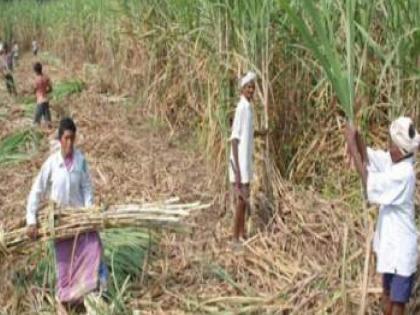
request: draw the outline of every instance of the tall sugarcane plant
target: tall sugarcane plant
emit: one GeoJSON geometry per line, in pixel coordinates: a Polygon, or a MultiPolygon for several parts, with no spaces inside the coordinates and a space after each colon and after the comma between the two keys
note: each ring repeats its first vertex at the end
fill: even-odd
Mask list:
{"type": "MultiPolygon", "coordinates": [[[[325,0],[321,0],[316,3],[312,0],[302,0],[302,6],[300,9],[293,5],[290,0],[280,0],[281,5],[287,13],[293,24],[299,32],[307,48],[315,57],[326,74],[345,114],[348,121],[352,123],[354,119],[355,87],[354,71],[355,63],[355,43],[354,26],[355,0],[345,0],[345,6],[338,9],[344,14],[345,28],[345,55],[338,50],[340,38],[333,33],[331,11],[328,7],[329,1],[325,0]],[[314,26],[311,32],[303,15],[308,15],[310,23],[314,26]],[[304,13],[299,15],[298,11],[304,13]]],[[[367,279],[370,253],[370,249],[366,255],[365,269],[363,283],[363,292],[360,307],[360,314],[365,314],[367,279]]],[[[347,309],[346,276],[343,271],[341,292],[344,308],[347,309]]],[[[367,218],[367,211],[365,211],[365,218],[367,218]]],[[[344,250],[344,257],[346,253],[344,250]]]]}
{"type": "Polygon", "coordinates": [[[340,7],[340,10],[344,13],[346,26],[346,51],[345,58],[340,57],[342,55],[338,50],[338,42],[339,38],[334,33],[331,25],[332,15],[332,10],[328,7],[331,5],[330,1],[324,0],[319,1],[307,0],[302,0],[300,8],[297,3],[290,0],[279,0],[280,6],[285,10],[293,25],[300,34],[304,45],[314,56],[327,76],[343,110],[348,120],[353,122],[354,116],[354,104],[355,100],[354,81],[354,22],[355,0],[345,0],[345,8],[340,7]],[[307,21],[313,26],[311,30],[307,23],[307,21]]]}

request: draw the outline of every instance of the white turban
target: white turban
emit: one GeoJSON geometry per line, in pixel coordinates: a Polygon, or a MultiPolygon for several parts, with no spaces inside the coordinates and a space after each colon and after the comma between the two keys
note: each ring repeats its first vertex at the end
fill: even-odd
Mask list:
{"type": "Polygon", "coordinates": [[[240,88],[242,88],[249,83],[255,81],[256,77],[256,75],[255,73],[250,71],[244,76],[240,79],[240,88]]]}
{"type": "Polygon", "coordinates": [[[414,128],[413,122],[411,118],[405,117],[400,117],[392,122],[389,130],[391,138],[395,145],[397,145],[400,150],[405,154],[409,154],[413,153],[418,149],[420,142],[420,136],[414,128]],[[412,133],[410,138],[410,128],[412,128],[412,133]]]}

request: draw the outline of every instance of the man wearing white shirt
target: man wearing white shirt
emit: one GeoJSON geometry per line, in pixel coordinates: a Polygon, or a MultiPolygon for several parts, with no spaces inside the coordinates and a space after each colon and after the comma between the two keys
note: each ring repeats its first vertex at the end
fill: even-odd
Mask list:
{"type": "Polygon", "coordinates": [[[249,71],[240,81],[241,94],[239,103],[236,108],[230,140],[231,142],[231,149],[229,167],[229,177],[230,181],[234,186],[237,196],[237,202],[234,229],[234,241],[237,242],[245,238],[245,215],[248,204],[249,206],[250,184],[253,176],[252,163],[253,141],[254,132],[253,123],[253,111],[251,103],[255,90],[255,83],[256,75],[249,71]]]}
{"type": "Polygon", "coordinates": [[[377,258],[377,271],[383,275],[383,303],[385,315],[400,315],[404,314],[405,305],[409,300],[414,283],[417,261],[417,234],[414,215],[415,182],[414,155],[420,143],[418,134],[411,119],[407,117],[401,117],[392,122],[390,129],[391,144],[388,152],[366,148],[356,129],[348,125],[346,129],[346,137],[349,153],[366,189],[369,202],[380,205],[379,214],[374,237],[374,248],[377,258]]]}

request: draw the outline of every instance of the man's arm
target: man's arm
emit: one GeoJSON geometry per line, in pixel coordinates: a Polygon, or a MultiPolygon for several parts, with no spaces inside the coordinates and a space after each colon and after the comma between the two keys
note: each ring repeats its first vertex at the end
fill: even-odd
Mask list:
{"type": "Polygon", "coordinates": [[[367,165],[369,164],[368,156],[367,151],[367,147],[360,133],[361,132],[356,131],[356,138],[357,148],[363,163],[367,165]]]}
{"type": "Polygon", "coordinates": [[[240,170],[238,148],[239,144],[239,140],[237,139],[233,139],[232,142],[232,150],[234,162],[233,160],[234,167],[233,170],[235,174],[235,182],[238,187],[240,186],[241,182],[241,175],[240,170]]]}
{"type": "Polygon", "coordinates": [[[83,160],[82,171],[82,177],[81,186],[84,199],[84,206],[88,208],[93,206],[93,194],[92,183],[90,174],[85,157],[83,160]]]}
{"type": "Polygon", "coordinates": [[[363,185],[366,189],[367,181],[367,155],[366,146],[363,147],[364,143],[359,140],[358,132],[351,126],[347,125],[346,128],[346,139],[348,147],[348,151],[350,155],[354,162],[355,167],[360,176],[362,180],[363,185]]]}
{"type": "Polygon", "coordinates": [[[26,213],[26,218],[28,229],[27,233],[30,238],[35,239],[37,236],[37,213],[38,209],[41,199],[45,194],[47,190],[48,184],[51,174],[51,161],[48,159],[42,167],[40,172],[34,182],[31,189],[28,200],[27,204],[26,213]]]}
{"type": "Polygon", "coordinates": [[[231,140],[233,160],[232,162],[233,166],[233,170],[235,174],[235,184],[239,187],[241,183],[241,177],[239,159],[239,149],[238,149],[244,123],[244,116],[243,109],[239,104],[235,111],[235,115],[232,127],[232,133],[230,139],[231,140]]]}

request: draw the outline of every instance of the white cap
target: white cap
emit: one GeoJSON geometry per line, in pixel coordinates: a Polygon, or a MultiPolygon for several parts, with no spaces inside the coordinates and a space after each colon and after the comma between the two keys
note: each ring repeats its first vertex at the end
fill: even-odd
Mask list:
{"type": "Polygon", "coordinates": [[[405,154],[409,154],[414,153],[418,149],[420,142],[420,137],[416,130],[414,129],[414,125],[412,119],[408,117],[400,117],[392,122],[389,130],[391,138],[395,145],[397,145],[400,150],[405,154]],[[412,131],[409,131],[411,127],[412,131]]]}
{"type": "Polygon", "coordinates": [[[240,79],[240,88],[242,88],[249,83],[255,81],[256,77],[256,74],[254,72],[248,71],[247,74],[240,79]]]}

